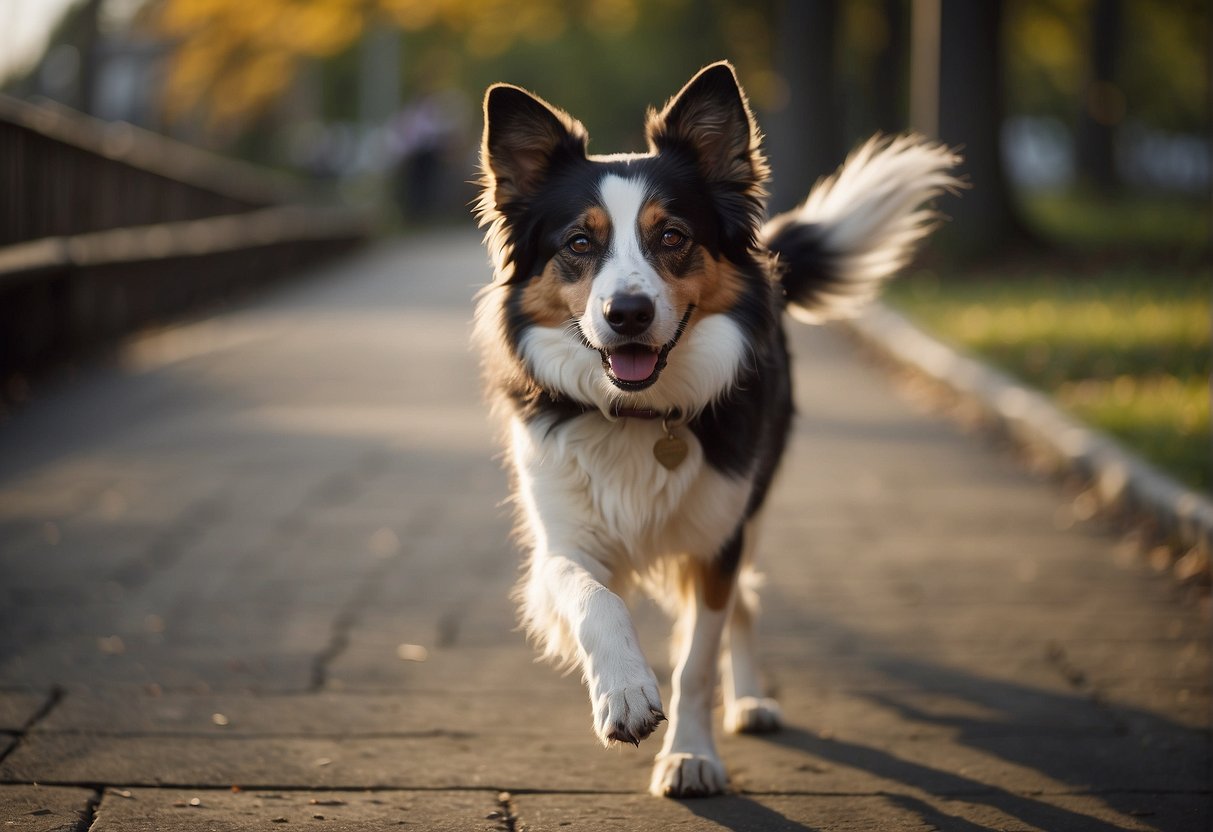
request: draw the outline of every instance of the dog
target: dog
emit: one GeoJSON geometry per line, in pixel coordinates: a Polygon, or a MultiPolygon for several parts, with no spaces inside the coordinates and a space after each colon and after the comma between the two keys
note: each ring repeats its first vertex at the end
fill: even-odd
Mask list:
{"type": "Polygon", "coordinates": [[[584,674],[597,736],[604,745],[642,742],[667,718],[656,678],[641,650],[625,599],[641,590],[659,601],[675,620],[669,725],[651,775],[650,792],[658,796],[693,797],[721,793],[729,783],[712,735],[718,675],[723,689],[724,729],[733,732],[773,732],[783,723],[779,706],[762,688],[753,633],[757,607],[752,553],[761,511],[787,442],[794,411],[783,312],[816,322],[854,313],[908,260],[939,217],[925,203],[961,184],[952,172],[960,157],[941,144],[910,136],[872,139],[855,151],[833,176],[818,182],[802,206],[767,221],[765,213],[767,166],[752,111],[729,62],[703,68],[660,110],[647,113],[648,153],[588,155],[586,129],[572,117],[519,87],[499,83],[486,90],[478,215],[494,270],[494,280],[477,295],[474,331],[488,395],[503,429],[526,562],[516,593],[522,623],[545,657],[584,674]]]}

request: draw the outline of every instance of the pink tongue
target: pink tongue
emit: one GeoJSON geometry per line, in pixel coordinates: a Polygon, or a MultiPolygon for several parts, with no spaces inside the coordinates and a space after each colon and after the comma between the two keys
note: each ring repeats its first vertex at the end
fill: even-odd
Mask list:
{"type": "Polygon", "coordinates": [[[612,373],[622,381],[642,381],[650,377],[655,370],[659,354],[648,349],[626,347],[608,356],[609,363],[612,373]]]}

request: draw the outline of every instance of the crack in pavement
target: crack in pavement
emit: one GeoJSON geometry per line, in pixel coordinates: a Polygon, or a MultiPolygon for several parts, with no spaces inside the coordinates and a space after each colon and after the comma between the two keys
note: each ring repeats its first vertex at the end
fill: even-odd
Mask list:
{"type": "Polygon", "coordinates": [[[1082,694],[1101,715],[1109,721],[1116,734],[1124,736],[1131,732],[1130,726],[1116,709],[1109,704],[1105,696],[1090,680],[1089,675],[1078,666],[1059,642],[1050,639],[1045,646],[1045,656],[1047,663],[1055,669],[1074,690],[1082,694]]]}
{"type": "MultiPolygon", "coordinates": [[[[539,796],[649,796],[647,791],[612,789],[576,789],[504,788],[490,784],[427,786],[344,784],[247,784],[238,784],[241,791],[249,794],[281,792],[288,793],[330,792],[391,794],[400,793],[443,793],[448,792],[471,793],[493,791],[498,793],[498,803],[502,794],[511,806],[514,795],[539,796]]],[[[1105,797],[1117,795],[1171,796],[1200,796],[1213,795],[1213,788],[1195,789],[1124,788],[1102,789],[1045,790],[1037,789],[1009,790],[991,787],[983,790],[943,790],[926,792],[935,798],[960,800],[990,794],[1002,794],[1038,798],[1067,797],[1105,797]]],[[[231,784],[158,781],[154,782],[38,779],[38,780],[0,779],[0,786],[27,786],[32,785],[100,790],[113,789],[188,790],[219,792],[231,792],[231,784]]],[[[802,797],[847,798],[880,797],[889,794],[888,790],[850,791],[795,790],[739,790],[725,793],[722,797],[802,797]]]]}
{"type": "Polygon", "coordinates": [[[519,819],[512,804],[512,794],[507,791],[500,791],[497,796],[498,809],[488,815],[485,819],[496,820],[497,828],[503,832],[517,832],[519,819]]]}
{"type": "Polygon", "coordinates": [[[88,832],[96,822],[99,808],[105,792],[104,786],[95,788],[91,797],[86,802],[84,809],[80,811],[81,816],[80,819],[74,827],[74,832],[88,832]]]}
{"type": "Polygon", "coordinates": [[[56,708],[66,695],[66,689],[56,685],[51,688],[46,699],[42,704],[26,721],[18,731],[6,734],[15,739],[7,749],[0,751],[0,763],[2,763],[22,745],[29,732],[39,723],[43,720],[56,708]]]}
{"type": "Polygon", "coordinates": [[[223,519],[228,511],[228,505],[221,493],[217,492],[189,503],[177,516],[144,550],[120,565],[113,572],[111,578],[117,584],[127,589],[134,589],[146,584],[153,575],[172,566],[180,560],[190,548],[203,539],[215,523],[223,519]]]}
{"type": "MultiPolygon", "coordinates": [[[[355,590],[333,619],[328,643],[313,660],[309,692],[316,693],[326,688],[330,666],[350,646],[350,633],[359,622],[361,612],[375,601],[384,587],[387,575],[404,560],[410,551],[409,546],[401,545],[393,554],[384,558],[366,573],[355,590]]],[[[411,531],[407,538],[413,540],[426,536],[436,525],[437,508],[426,505],[403,525],[411,531]]]]}

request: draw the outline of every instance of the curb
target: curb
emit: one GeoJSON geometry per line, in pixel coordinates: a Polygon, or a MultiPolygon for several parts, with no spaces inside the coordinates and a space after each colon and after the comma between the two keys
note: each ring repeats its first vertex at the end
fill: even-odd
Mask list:
{"type": "Polygon", "coordinates": [[[1009,376],[940,342],[882,303],[872,303],[859,317],[841,322],[845,329],[875,351],[937,384],[978,407],[982,414],[1016,443],[1045,458],[1059,472],[1075,474],[1091,484],[1090,490],[1101,511],[1149,519],[1178,558],[1173,568],[1179,578],[1209,583],[1213,538],[1213,501],[1183,486],[1105,434],[1062,412],[1045,394],[1029,388],[1009,376]]]}

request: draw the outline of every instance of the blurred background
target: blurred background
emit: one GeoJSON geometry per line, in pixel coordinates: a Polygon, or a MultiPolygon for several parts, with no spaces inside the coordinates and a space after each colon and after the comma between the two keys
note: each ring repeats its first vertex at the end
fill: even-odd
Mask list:
{"type": "MultiPolygon", "coordinates": [[[[283,202],[277,194],[248,195],[253,183],[273,182],[294,194],[288,201],[354,206],[383,234],[442,224],[470,226],[483,88],[502,79],[527,87],[584,121],[596,153],[643,149],[643,108],[663,102],[701,65],[724,57],[734,62],[766,134],[773,167],[772,209],[788,208],[871,132],[913,129],[963,147],[971,189],[940,206],[950,217],[930,255],[893,289],[891,300],[929,327],[1053,393],[1066,408],[1112,432],[1194,488],[1210,488],[1209,390],[1210,144],[1210,4],[1203,0],[649,0],[5,0],[0,5],[0,82],[11,122],[87,114],[110,126],[106,137],[154,148],[144,130],[260,168],[197,165],[208,182],[227,182],[249,209],[283,202]],[[143,129],[115,134],[115,122],[143,129]]],[[[24,304],[25,358],[7,363],[6,401],[20,403],[41,338],[30,294],[8,298],[10,310],[24,304]]],[[[80,230],[50,225],[14,232],[30,213],[18,188],[7,188],[2,246],[80,230]]],[[[30,146],[10,137],[6,177],[33,184],[49,157],[28,155],[30,146]]],[[[224,213],[218,210],[106,221],[116,227],[224,213]]]]}

